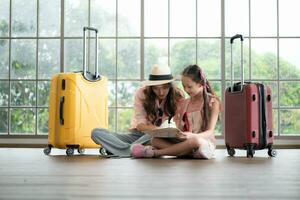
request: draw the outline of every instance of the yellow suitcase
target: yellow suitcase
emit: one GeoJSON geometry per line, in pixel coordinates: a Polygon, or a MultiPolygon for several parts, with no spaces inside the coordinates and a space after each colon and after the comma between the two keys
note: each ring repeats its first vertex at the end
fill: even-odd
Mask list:
{"type": "Polygon", "coordinates": [[[98,48],[97,29],[89,27],[84,27],[84,45],[83,72],[60,73],[55,75],[51,78],[50,88],[49,117],[48,125],[49,129],[48,140],[48,144],[44,151],[47,156],[51,153],[51,148],[54,147],[62,149],[66,149],[66,155],[74,155],[74,149],[78,149],[78,153],[83,153],[85,148],[100,148],[100,146],[93,142],[91,138],[91,130],[97,127],[108,128],[108,105],[107,82],[107,78],[98,74],[98,48]],[[95,74],[86,71],[86,31],[91,30],[95,31],[96,39],[95,74]]]}

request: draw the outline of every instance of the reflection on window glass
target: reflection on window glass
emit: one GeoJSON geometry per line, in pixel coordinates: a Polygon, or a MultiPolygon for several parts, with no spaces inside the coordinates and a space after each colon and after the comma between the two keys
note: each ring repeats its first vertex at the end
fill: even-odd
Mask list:
{"type": "Polygon", "coordinates": [[[39,35],[47,37],[52,36],[60,36],[60,17],[61,9],[60,5],[61,1],[59,0],[50,0],[52,1],[46,0],[39,0],[39,35]]]}
{"type": "Polygon", "coordinates": [[[197,62],[200,67],[204,70],[208,79],[220,79],[221,77],[221,43],[219,39],[210,39],[212,40],[206,39],[198,39],[198,51],[197,62]]]}
{"type": "Polygon", "coordinates": [[[265,1],[257,0],[251,0],[251,32],[252,36],[276,36],[277,34],[277,19],[276,21],[277,15],[277,0],[263,0],[265,1]]]}
{"type": "Polygon", "coordinates": [[[9,82],[7,81],[0,81],[0,106],[8,106],[9,90],[9,82]]]}
{"type": "Polygon", "coordinates": [[[288,81],[284,82],[280,82],[280,106],[285,107],[300,107],[300,81],[288,81]]]}
{"type": "Polygon", "coordinates": [[[252,39],[251,49],[252,47],[251,56],[252,78],[255,79],[276,79],[277,77],[277,40],[275,39],[252,39]]]}
{"type": "Polygon", "coordinates": [[[48,106],[49,100],[50,86],[50,82],[48,81],[39,81],[38,84],[38,106],[48,106]]]}
{"type": "Polygon", "coordinates": [[[12,3],[12,36],[24,36],[22,37],[31,36],[36,36],[37,18],[37,1],[35,0],[25,0],[27,1],[21,0],[13,0],[12,3]]]}
{"type": "Polygon", "coordinates": [[[8,109],[4,108],[0,108],[0,120],[1,118],[0,123],[0,135],[5,134],[9,133],[8,132],[8,109]]]}
{"type": "Polygon", "coordinates": [[[187,65],[194,64],[196,63],[196,41],[193,39],[185,39],[187,40],[181,39],[171,39],[170,41],[171,49],[170,53],[171,53],[170,57],[171,67],[172,72],[174,76],[178,76],[187,65]]]}
{"type": "Polygon", "coordinates": [[[10,110],[11,112],[10,127],[11,125],[11,134],[18,135],[31,135],[35,134],[35,109],[28,109],[18,108],[14,108],[10,110]]]}
{"type": "Polygon", "coordinates": [[[91,25],[92,27],[96,27],[99,31],[99,33],[100,37],[107,36],[115,36],[116,34],[116,1],[98,0],[91,0],[91,25]]]}
{"type": "Polygon", "coordinates": [[[48,133],[48,109],[44,108],[46,109],[38,109],[37,113],[38,119],[38,130],[37,134],[40,135],[47,135],[48,133]]]}
{"type": "MultiPolygon", "coordinates": [[[[8,36],[9,30],[9,11],[10,1],[8,0],[1,0],[0,13],[0,37],[1,37],[4,36],[2,37],[8,36]]],[[[0,48],[0,52],[2,52],[1,50],[0,48]]]]}
{"type": "Polygon", "coordinates": [[[280,125],[281,131],[280,129],[281,135],[299,135],[300,125],[299,121],[300,117],[300,109],[282,109],[284,110],[280,110],[280,125]]]}
{"type": "Polygon", "coordinates": [[[221,36],[221,0],[212,0],[206,1],[208,0],[198,0],[197,3],[198,9],[197,7],[198,13],[197,12],[198,21],[198,36],[221,36]]]}
{"type": "MultiPolygon", "coordinates": [[[[9,60],[9,45],[8,40],[0,40],[0,71],[1,71],[0,76],[1,79],[6,79],[10,78],[8,76],[9,60]]],[[[1,30],[1,26],[0,28],[1,30]]]]}
{"type": "Polygon", "coordinates": [[[145,0],[144,3],[144,22],[145,36],[150,37],[164,37],[168,36],[168,0],[145,0]]]}
{"type": "MultiPolygon", "coordinates": [[[[100,39],[99,42],[98,62],[98,69],[100,74],[105,76],[109,78],[116,78],[116,40],[114,39],[100,39]]],[[[93,49],[92,52],[94,52],[93,49]]]]}
{"type": "Polygon", "coordinates": [[[118,58],[117,62],[118,74],[118,78],[124,78],[128,79],[133,78],[139,78],[140,72],[140,41],[137,39],[119,39],[118,42],[118,58]]]}
{"type": "Polygon", "coordinates": [[[280,39],[279,42],[279,48],[280,46],[279,55],[280,60],[279,62],[280,78],[285,79],[299,79],[300,77],[300,39],[280,39]]]}
{"type": "Polygon", "coordinates": [[[36,98],[35,92],[36,92],[35,86],[35,82],[33,81],[12,81],[11,84],[11,91],[10,89],[11,95],[11,105],[14,106],[35,106],[36,98]]]}
{"type": "Polygon", "coordinates": [[[38,64],[39,68],[38,73],[40,79],[49,79],[51,78],[53,74],[59,73],[60,69],[60,41],[55,39],[51,39],[45,40],[47,39],[41,39],[43,40],[39,40],[38,64]]]}
{"type": "Polygon", "coordinates": [[[133,109],[119,109],[117,110],[118,116],[117,114],[118,128],[118,132],[123,133],[128,133],[128,129],[130,128],[131,122],[131,118],[133,114],[133,109]]]}
{"type": "Polygon", "coordinates": [[[121,81],[123,82],[118,82],[118,106],[132,107],[133,105],[133,101],[135,93],[139,86],[139,82],[127,81],[121,81]]]}
{"type": "Polygon", "coordinates": [[[14,39],[13,41],[12,39],[11,56],[11,78],[15,78],[16,79],[20,78],[25,79],[32,79],[36,77],[36,42],[35,40],[23,39],[14,39]]]}
{"type": "Polygon", "coordinates": [[[116,106],[116,87],[115,89],[116,82],[114,81],[108,81],[108,106],[116,106]]]}
{"type": "Polygon", "coordinates": [[[299,24],[300,13],[299,10],[299,0],[279,0],[279,36],[299,36],[300,34],[300,26],[295,24],[299,24]]]}
{"type": "Polygon", "coordinates": [[[273,131],[275,136],[279,135],[278,128],[278,109],[273,109],[272,115],[273,121],[273,131]]]}
{"type": "Polygon", "coordinates": [[[195,7],[196,5],[194,0],[172,0],[174,1],[170,1],[170,36],[175,37],[179,37],[196,36],[196,11],[195,7]]]}
{"type": "Polygon", "coordinates": [[[151,67],[152,65],[157,64],[160,66],[164,65],[168,65],[168,40],[166,39],[145,39],[144,62],[144,78],[147,79],[150,73],[151,67]]]}
{"type": "Polygon", "coordinates": [[[231,37],[232,36],[238,33],[248,37],[249,33],[249,0],[231,0],[229,1],[225,1],[225,36],[231,37]]]}
{"type": "Polygon", "coordinates": [[[115,116],[116,109],[110,108],[109,111],[109,115],[108,126],[109,124],[108,130],[115,132],[116,130],[116,114],[115,116]]]}
{"type": "Polygon", "coordinates": [[[82,36],[83,34],[83,27],[88,25],[88,2],[90,1],[82,0],[65,0],[65,36],[82,36]]]}
{"type": "Polygon", "coordinates": [[[141,6],[140,4],[140,0],[121,0],[123,1],[118,1],[118,36],[140,36],[140,10],[141,6]]]}
{"type": "Polygon", "coordinates": [[[65,41],[65,49],[64,60],[65,72],[82,71],[83,69],[83,43],[82,39],[68,39],[66,40],[65,41]]]}

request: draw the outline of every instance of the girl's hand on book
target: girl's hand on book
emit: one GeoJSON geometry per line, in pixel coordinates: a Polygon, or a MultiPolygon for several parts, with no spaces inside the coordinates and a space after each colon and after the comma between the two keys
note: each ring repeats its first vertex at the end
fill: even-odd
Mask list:
{"type": "Polygon", "coordinates": [[[195,134],[191,132],[184,132],[181,134],[185,135],[186,139],[190,138],[195,136],[195,134]]]}

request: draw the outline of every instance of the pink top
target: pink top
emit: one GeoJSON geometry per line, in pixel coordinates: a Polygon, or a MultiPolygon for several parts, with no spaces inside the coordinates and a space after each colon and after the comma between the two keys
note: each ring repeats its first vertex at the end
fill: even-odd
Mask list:
{"type": "MultiPolygon", "coordinates": [[[[194,133],[202,133],[201,128],[203,120],[202,119],[203,101],[198,101],[194,103],[190,102],[190,98],[188,98],[181,102],[181,104],[177,107],[179,108],[174,117],[174,121],[179,129],[183,131],[187,131],[194,133]],[[186,112],[186,117],[188,121],[188,127],[183,127],[185,126],[184,119],[184,115],[186,112]],[[188,128],[188,130],[183,129],[188,128]]],[[[210,96],[209,105],[210,108],[212,108],[213,104],[216,100],[214,97],[210,96]]],[[[215,143],[215,138],[214,136],[211,138],[209,138],[211,142],[215,143]]]]}
{"type": "MultiPolygon", "coordinates": [[[[131,121],[131,126],[129,130],[131,130],[136,129],[137,125],[141,123],[149,125],[152,124],[150,119],[148,119],[147,114],[143,106],[143,104],[142,100],[145,99],[145,95],[144,93],[145,87],[142,87],[137,90],[137,91],[134,98],[134,103],[133,108],[134,106],[134,112],[131,121]]],[[[162,101],[159,105],[159,101],[157,99],[156,102],[156,108],[160,108],[164,111],[164,107],[165,101],[162,101]]],[[[164,122],[167,118],[168,120],[168,116],[164,113],[162,117],[162,122],[164,122]]]]}

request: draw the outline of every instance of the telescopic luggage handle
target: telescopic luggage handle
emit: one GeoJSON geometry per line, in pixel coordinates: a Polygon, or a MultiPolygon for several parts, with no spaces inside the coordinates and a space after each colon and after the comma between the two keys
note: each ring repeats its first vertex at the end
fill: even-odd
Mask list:
{"type": "Polygon", "coordinates": [[[83,62],[83,75],[85,79],[92,81],[99,80],[100,78],[100,76],[98,72],[98,30],[96,28],[90,27],[83,27],[83,62]],[[94,77],[91,78],[87,76],[87,59],[86,42],[87,38],[86,33],[87,30],[96,32],[95,33],[95,43],[95,73],[94,77]]]}
{"type": "Polygon", "coordinates": [[[243,43],[244,39],[242,35],[241,34],[237,34],[235,35],[234,36],[230,38],[231,54],[231,80],[230,85],[231,83],[231,91],[233,92],[234,87],[233,82],[233,55],[232,48],[234,40],[239,38],[241,42],[241,92],[244,84],[244,75],[243,58],[243,43]]]}

